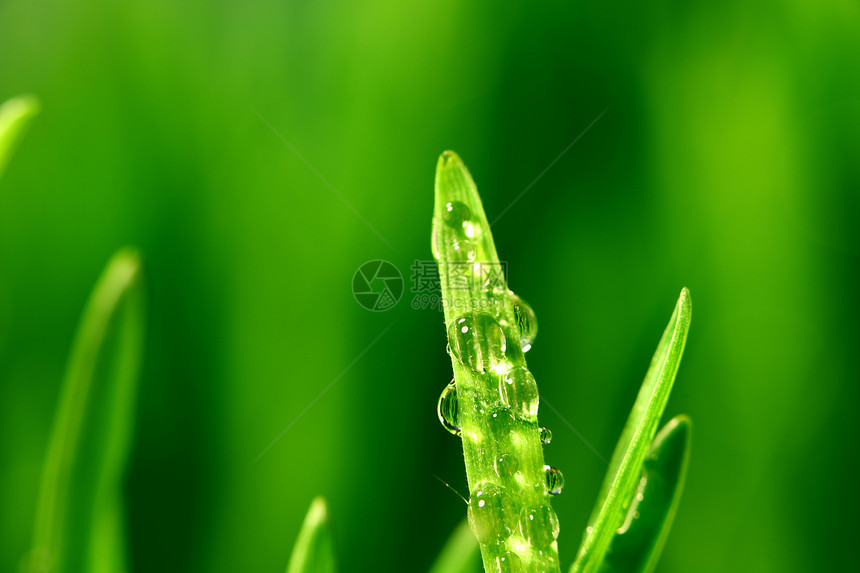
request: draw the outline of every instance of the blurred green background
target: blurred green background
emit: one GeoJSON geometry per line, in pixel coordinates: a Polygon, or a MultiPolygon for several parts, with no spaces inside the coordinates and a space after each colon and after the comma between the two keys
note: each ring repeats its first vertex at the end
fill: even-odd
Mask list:
{"type": "Polygon", "coordinates": [[[563,564],[571,563],[606,464],[567,426],[568,422],[608,459],[681,286],[692,289],[693,327],[668,414],[689,413],[695,425],[687,488],[659,569],[668,572],[851,570],[856,567],[860,347],[860,8],[856,2],[454,2],[222,1],[218,2],[1,0],[0,5],[0,101],[21,93],[36,94],[44,105],[0,182],[0,568],[13,572],[29,545],[39,477],[67,354],[83,304],[110,254],[125,244],[139,245],[147,264],[151,322],[127,492],[132,571],[282,571],[307,506],[316,493],[329,498],[344,571],[423,571],[466,509],[433,475],[467,493],[460,446],[436,421],[436,397],[452,375],[440,312],[411,308],[409,291],[394,310],[374,314],[358,306],[349,288],[356,268],[369,259],[388,259],[408,277],[414,260],[428,260],[434,167],[440,151],[454,148],[471,168],[493,221],[608,107],[607,113],[492,226],[500,256],[509,263],[510,285],[536,309],[541,328],[528,362],[553,410],[543,406],[540,420],[555,432],[545,458],[566,473],[566,491],[553,502],[563,523],[559,543],[563,564]],[[390,249],[256,114],[261,115],[394,247],[390,249]],[[257,456],[289,425],[289,430],[255,463],[257,456]]]}

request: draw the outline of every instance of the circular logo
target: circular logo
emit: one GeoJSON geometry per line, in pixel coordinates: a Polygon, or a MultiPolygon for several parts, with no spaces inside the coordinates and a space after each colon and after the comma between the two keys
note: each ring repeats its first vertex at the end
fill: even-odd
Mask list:
{"type": "Polygon", "coordinates": [[[392,263],[382,260],[373,260],[365,263],[357,269],[352,282],[352,288],[355,299],[363,307],[369,310],[377,312],[385,311],[395,306],[402,296],[404,288],[404,282],[401,273],[392,263]]]}

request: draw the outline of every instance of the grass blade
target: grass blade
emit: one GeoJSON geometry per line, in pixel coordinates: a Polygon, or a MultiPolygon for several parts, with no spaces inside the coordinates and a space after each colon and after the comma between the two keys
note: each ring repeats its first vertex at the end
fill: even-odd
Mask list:
{"type": "Polygon", "coordinates": [[[445,319],[455,383],[445,390],[447,396],[455,394],[457,421],[452,427],[461,437],[470,495],[468,516],[480,547],[486,573],[552,573],[560,571],[558,557],[559,521],[551,505],[538,420],[539,389],[527,367],[524,352],[530,347],[533,334],[527,325],[535,322],[530,308],[507,288],[504,266],[500,263],[476,185],[461,159],[451,151],[444,152],[437,163],[432,243],[439,270],[445,319]]]}
{"type": "Polygon", "coordinates": [[[34,547],[23,567],[28,572],[72,573],[76,572],[105,573],[126,570],[123,529],[122,482],[129,448],[138,374],[143,348],[144,326],[144,299],[139,258],[134,251],[123,250],[114,255],[99,280],[85,308],[72,349],[44,468],[35,526],[34,547]]]}
{"type": "Polygon", "coordinates": [[[644,462],[642,478],[627,513],[626,520],[612,540],[601,570],[602,573],[649,573],[654,570],[669,532],[683,489],[690,452],[691,420],[682,414],[674,418],[658,433],[644,462]]]}
{"type": "Polygon", "coordinates": [[[643,463],[653,439],[670,394],[683,352],[691,320],[691,303],[689,291],[683,288],[669,323],[659,343],[635,403],[614,453],[594,511],[576,560],[571,569],[571,573],[591,573],[599,570],[615,532],[623,521],[641,477],[643,463]]]}
{"type": "Polygon", "coordinates": [[[463,520],[452,533],[430,570],[430,573],[477,573],[481,571],[481,562],[478,542],[467,521],[463,520]]]}
{"type": "Polygon", "coordinates": [[[9,159],[16,145],[30,120],[39,110],[38,100],[32,96],[20,96],[7,101],[0,106],[0,176],[2,176],[9,159]]]}
{"type": "Polygon", "coordinates": [[[287,568],[287,573],[335,573],[337,569],[334,541],[326,501],[321,497],[317,497],[312,502],[304,521],[293,550],[289,564],[287,568]]]}

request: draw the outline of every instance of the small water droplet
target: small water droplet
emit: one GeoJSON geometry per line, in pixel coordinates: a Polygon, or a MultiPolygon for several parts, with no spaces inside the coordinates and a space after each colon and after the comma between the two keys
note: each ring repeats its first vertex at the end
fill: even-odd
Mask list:
{"type": "Polygon", "coordinates": [[[562,473],[559,469],[546,465],[545,464],[544,468],[548,493],[551,495],[557,495],[561,494],[564,484],[564,478],[562,473]]]}
{"type": "Polygon", "coordinates": [[[540,441],[544,444],[550,444],[552,439],[552,433],[549,429],[545,427],[539,428],[539,433],[540,441]]]}
{"type": "Polygon", "coordinates": [[[519,469],[519,462],[516,456],[509,454],[503,454],[495,460],[495,469],[500,478],[511,478],[519,469]]]}
{"type": "Polygon", "coordinates": [[[439,231],[437,228],[435,218],[432,224],[431,239],[431,251],[434,257],[437,261],[440,260],[439,239],[439,231]]]}
{"type": "Polygon", "coordinates": [[[478,373],[485,373],[493,369],[504,359],[506,347],[506,339],[501,327],[494,318],[486,314],[470,314],[460,316],[452,321],[448,334],[450,347],[456,357],[466,366],[478,373]]]}
{"type": "Polygon", "coordinates": [[[444,222],[449,226],[456,229],[461,229],[464,225],[471,217],[471,212],[467,205],[458,201],[454,201],[446,204],[442,214],[444,222]]]}
{"type": "Polygon", "coordinates": [[[504,553],[499,557],[496,558],[498,567],[500,572],[518,571],[522,570],[522,561],[516,553],[508,551],[504,553]]]}
{"type": "Polygon", "coordinates": [[[532,308],[523,300],[517,295],[510,291],[510,297],[514,307],[514,312],[520,334],[520,340],[523,352],[527,352],[531,347],[535,339],[537,332],[537,321],[536,316],[532,308]]]}
{"type": "Polygon", "coordinates": [[[520,522],[520,527],[522,535],[533,545],[538,549],[549,545],[558,538],[560,528],[558,518],[555,512],[547,505],[543,505],[524,509],[520,522]]]}
{"type": "Polygon", "coordinates": [[[455,261],[462,262],[470,262],[475,260],[477,248],[476,243],[470,240],[463,240],[459,241],[456,241],[451,244],[452,250],[452,257],[455,261]]]}
{"type": "Polygon", "coordinates": [[[511,503],[507,492],[501,487],[491,482],[484,481],[477,485],[469,503],[468,516],[476,536],[481,543],[488,544],[499,544],[509,537],[512,533],[506,522],[506,513],[510,511],[511,503]]]}
{"type": "Polygon", "coordinates": [[[533,417],[537,415],[539,402],[538,388],[534,378],[525,366],[519,366],[508,371],[499,377],[499,391],[502,402],[517,414],[524,417],[533,417]]]}
{"type": "Polygon", "coordinates": [[[453,380],[443,389],[437,404],[437,415],[444,428],[451,433],[459,436],[461,429],[458,423],[458,405],[456,385],[453,380]]]}

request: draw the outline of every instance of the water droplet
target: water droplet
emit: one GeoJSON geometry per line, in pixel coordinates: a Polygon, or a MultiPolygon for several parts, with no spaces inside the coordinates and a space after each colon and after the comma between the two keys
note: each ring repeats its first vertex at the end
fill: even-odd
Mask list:
{"type": "Polygon", "coordinates": [[[493,369],[504,359],[506,347],[506,339],[501,327],[494,318],[486,314],[471,314],[461,316],[452,321],[448,334],[449,338],[449,343],[454,354],[463,364],[478,373],[485,373],[493,369]]]}
{"type": "Polygon", "coordinates": [[[458,201],[454,201],[446,204],[443,210],[442,216],[445,223],[449,226],[456,229],[461,229],[471,216],[470,208],[463,203],[458,201]]]}
{"type": "Polygon", "coordinates": [[[534,545],[538,548],[550,545],[554,540],[558,538],[560,528],[558,518],[555,512],[547,505],[543,505],[530,508],[524,508],[520,523],[521,534],[534,545]]]}
{"type": "Polygon", "coordinates": [[[525,366],[520,366],[512,369],[500,376],[499,383],[499,391],[502,402],[517,414],[526,417],[532,417],[537,415],[539,402],[539,395],[537,385],[534,378],[525,366]]]}
{"type": "Polygon", "coordinates": [[[453,380],[443,389],[437,404],[437,414],[441,423],[446,430],[455,435],[459,435],[461,430],[458,423],[458,406],[456,385],[453,380]]]}
{"type": "Polygon", "coordinates": [[[495,469],[500,478],[511,478],[519,469],[519,462],[516,456],[509,454],[502,454],[495,462],[495,469]]]}
{"type": "Polygon", "coordinates": [[[456,241],[451,244],[452,249],[451,251],[452,257],[455,261],[462,262],[470,262],[475,260],[476,256],[476,243],[470,240],[462,240],[460,241],[456,241]]]}
{"type": "Polygon", "coordinates": [[[510,297],[514,307],[514,312],[520,334],[520,340],[523,352],[527,352],[531,347],[535,339],[537,332],[537,321],[535,313],[531,307],[517,295],[511,292],[510,297]]]}
{"type": "Polygon", "coordinates": [[[549,429],[545,427],[539,428],[539,433],[540,441],[544,444],[550,444],[552,439],[552,434],[549,429]]]}
{"type": "Polygon", "coordinates": [[[492,410],[489,414],[487,419],[491,434],[497,438],[500,438],[508,435],[511,431],[515,421],[513,414],[507,409],[502,408],[500,409],[492,410]]]}
{"type": "Polygon", "coordinates": [[[491,482],[481,482],[476,486],[474,494],[470,498],[468,513],[469,518],[476,536],[481,543],[488,544],[499,544],[511,535],[511,530],[506,524],[506,513],[510,511],[511,503],[507,492],[501,487],[491,482]]]}
{"type": "Polygon", "coordinates": [[[557,495],[561,494],[564,484],[564,478],[562,473],[559,469],[546,465],[545,464],[544,468],[548,493],[551,495],[557,495]]]}
{"type": "Polygon", "coordinates": [[[498,570],[502,572],[514,571],[518,571],[522,570],[522,561],[516,553],[508,551],[504,553],[499,557],[496,558],[498,570]]]}

